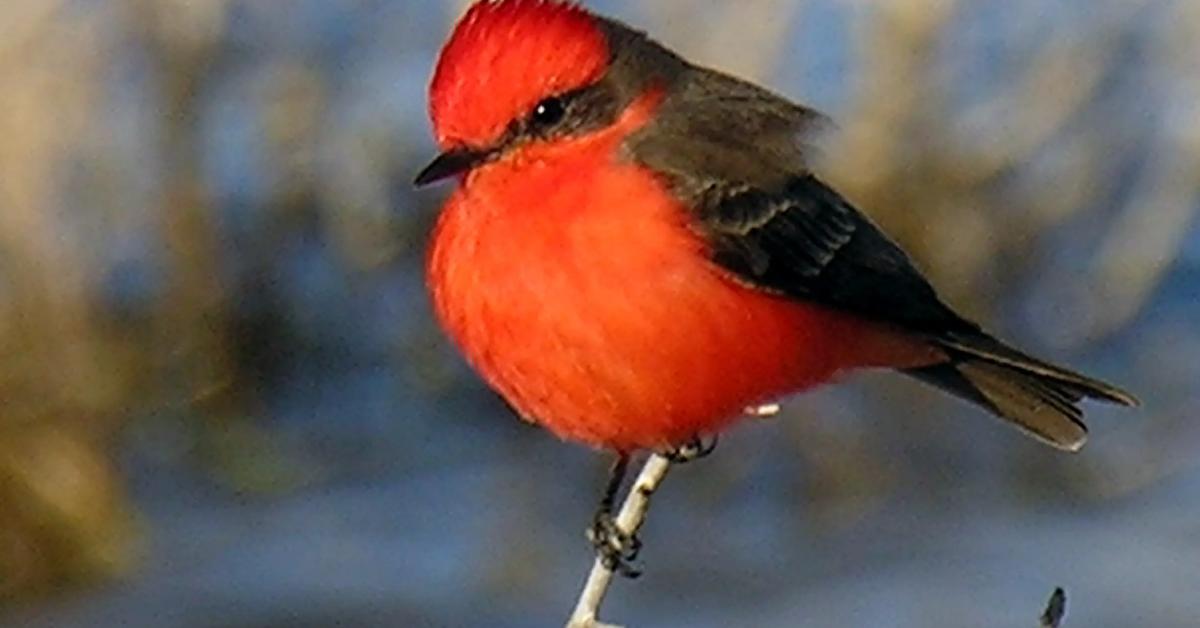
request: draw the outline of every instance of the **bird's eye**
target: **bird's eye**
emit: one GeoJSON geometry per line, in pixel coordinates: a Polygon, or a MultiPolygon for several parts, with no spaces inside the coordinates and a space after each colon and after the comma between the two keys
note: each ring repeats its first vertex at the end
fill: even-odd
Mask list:
{"type": "Polygon", "coordinates": [[[543,128],[552,126],[560,122],[565,115],[566,111],[564,103],[560,98],[552,97],[544,100],[538,103],[533,110],[532,119],[533,123],[538,126],[543,128]]]}

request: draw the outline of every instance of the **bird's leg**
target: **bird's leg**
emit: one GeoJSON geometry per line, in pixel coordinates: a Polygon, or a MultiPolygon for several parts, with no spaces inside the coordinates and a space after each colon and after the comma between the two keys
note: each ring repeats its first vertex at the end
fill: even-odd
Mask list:
{"type": "MultiPolygon", "coordinates": [[[[652,497],[660,487],[671,468],[671,463],[658,453],[650,456],[632,484],[615,516],[616,527],[627,534],[636,533],[645,521],[652,497]]],[[[614,562],[606,559],[604,552],[598,552],[571,617],[567,624],[568,628],[617,628],[601,622],[597,619],[598,611],[617,572],[610,565],[614,562]]]]}
{"type": "Polygon", "coordinates": [[[607,485],[595,515],[586,535],[607,569],[628,578],[637,578],[641,572],[629,564],[637,559],[642,544],[635,534],[622,530],[617,523],[614,511],[617,496],[627,472],[630,457],[624,453],[619,453],[611,468],[607,485]]]}
{"type": "Polygon", "coordinates": [[[674,464],[684,464],[705,458],[714,452],[718,443],[718,437],[714,435],[708,439],[698,436],[689,442],[675,448],[661,452],[664,457],[674,464]]]}
{"type": "MultiPolygon", "coordinates": [[[[586,535],[596,551],[604,567],[613,572],[628,578],[637,578],[642,572],[630,564],[637,560],[642,545],[635,532],[628,531],[618,525],[615,510],[616,499],[625,478],[629,462],[629,455],[620,452],[612,465],[607,484],[598,508],[586,535]]],[[[708,439],[697,437],[684,445],[659,453],[668,463],[679,464],[691,462],[708,456],[716,449],[718,438],[714,436],[708,439]]]]}
{"type": "MultiPolygon", "coordinates": [[[[629,456],[621,452],[614,462],[602,499],[586,535],[596,551],[605,568],[627,578],[635,578],[641,575],[641,571],[631,565],[637,559],[642,545],[635,533],[624,529],[618,524],[615,512],[615,503],[628,468],[629,456]]],[[[681,446],[659,453],[669,464],[680,464],[691,462],[708,456],[715,450],[718,441],[717,436],[706,439],[699,436],[681,446]]]]}

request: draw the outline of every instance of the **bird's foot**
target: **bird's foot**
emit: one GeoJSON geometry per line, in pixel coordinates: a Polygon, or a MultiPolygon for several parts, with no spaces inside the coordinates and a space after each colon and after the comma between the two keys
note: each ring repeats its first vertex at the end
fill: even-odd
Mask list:
{"type": "Polygon", "coordinates": [[[717,436],[713,436],[707,440],[701,437],[697,437],[691,441],[683,445],[670,450],[661,452],[661,454],[674,464],[683,464],[699,460],[708,456],[714,452],[718,444],[718,440],[717,436]]]}
{"type": "Polygon", "coordinates": [[[624,577],[632,579],[639,577],[642,572],[631,564],[637,559],[641,549],[641,542],[636,535],[623,530],[618,524],[612,512],[602,510],[596,514],[592,524],[587,531],[586,536],[595,549],[605,568],[624,577]]]}

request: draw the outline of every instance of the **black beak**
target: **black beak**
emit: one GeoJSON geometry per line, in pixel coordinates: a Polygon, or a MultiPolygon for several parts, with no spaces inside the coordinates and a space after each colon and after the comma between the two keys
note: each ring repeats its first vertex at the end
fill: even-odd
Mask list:
{"type": "Polygon", "coordinates": [[[413,182],[415,186],[422,187],[469,171],[490,157],[490,152],[459,148],[441,154],[419,173],[413,182]]]}

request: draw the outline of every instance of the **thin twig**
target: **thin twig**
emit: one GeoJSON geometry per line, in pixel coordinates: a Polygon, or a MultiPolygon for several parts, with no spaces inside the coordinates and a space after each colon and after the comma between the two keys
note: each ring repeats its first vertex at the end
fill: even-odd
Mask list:
{"type": "Polygon", "coordinates": [[[1061,625],[1066,613],[1066,595],[1064,589],[1060,588],[1056,588],[1052,595],[1044,612],[1041,617],[1041,622],[1040,626],[1043,628],[1059,628],[1061,625]]]}
{"type": "MultiPolygon", "coordinates": [[[[665,457],[656,453],[648,459],[631,488],[616,518],[616,525],[620,531],[631,536],[637,533],[644,521],[650,504],[650,499],[665,478],[672,463],[665,457]]],[[[600,622],[597,617],[602,603],[614,576],[614,571],[605,565],[605,561],[597,557],[582,591],[576,607],[566,626],[570,628],[617,628],[619,627],[600,622]]]]}

